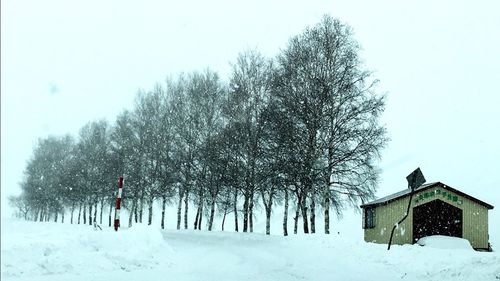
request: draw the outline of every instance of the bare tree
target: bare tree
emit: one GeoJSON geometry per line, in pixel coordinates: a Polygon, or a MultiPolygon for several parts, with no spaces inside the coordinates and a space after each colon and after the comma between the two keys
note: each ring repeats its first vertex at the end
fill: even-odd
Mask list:
{"type": "Polygon", "coordinates": [[[298,138],[296,143],[302,147],[301,159],[298,163],[300,170],[297,186],[296,199],[300,207],[304,225],[304,232],[309,232],[308,211],[311,211],[311,225],[313,232],[315,225],[315,202],[319,197],[325,210],[325,225],[329,225],[329,212],[331,200],[335,200],[336,204],[344,204],[331,193],[340,193],[346,195],[349,202],[353,204],[361,199],[367,199],[374,195],[378,174],[376,164],[381,150],[387,141],[384,128],[378,124],[379,117],[384,108],[384,99],[375,92],[376,81],[372,80],[370,72],[363,70],[362,63],[358,56],[359,46],[353,38],[351,29],[343,23],[326,15],[321,22],[312,28],[308,28],[301,34],[291,39],[289,45],[278,58],[278,66],[273,83],[273,95],[285,113],[285,118],[293,121],[288,122],[298,138]]]}
{"type": "Polygon", "coordinates": [[[256,199],[257,186],[258,182],[258,172],[261,159],[262,133],[265,124],[262,119],[262,112],[267,105],[269,93],[269,86],[268,82],[270,74],[271,64],[259,53],[255,50],[247,50],[239,55],[233,67],[230,83],[230,89],[226,114],[231,126],[235,129],[233,132],[238,135],[236,137],[241,143],[240,150],[235,153],[241,159],[240,162],[244,179],[243,191],[243,232],[248,231],[253,232],[253,210],[256,199]]]}
{"type": "Polygon", "coordinates": [[[14,214],[16,217],[23,218],[26,220],[28,219],[28,214],[31,209],[29,204],[24,196],[24,194],[22,194],[18,196],[9,196],[8,199],[10,205],[16,209],[14,210],[16,210],[14,214]]]}
{"type": "Polygon", "coordinates": [[[293,233],[297,233],[299,217],[302,221],[304,233],[316,233],[316,214],[322,209],[325,221],[325,234],[330,232],[330,211],[340,215],[343,208],[373,197],[378,179],[377,161],[387,141],[385,129],[378,121],[384,109],[384,96],[377,93],[376,81],[364,67],[359,55],[360,48],[348,26],[326,15],[317,25],[307,28],[300,34],[290,39],[288,46],[271,62],[254,49],[241,52],[233,65],[227,88],[216,73],[207,69],[167,80],[166,86],[157,85],[150,91],[139,91],[133,109],[122,111],[111,128],[104,120],[91,122],[81,128],[76,145],[69,136],[40,139],[26,168],[20,196],[9,199],[21,216],[39,221],[63,221],[68,209],[71,213],[71,224],[77,208],[79,224],[83,214],[83,223],[102,223],[103,210],[109,207],[108,223],[111,227],[117,176],[124,176],[126,181],[123,197],[123,207],[129,211],[129,224],[142,222],[143,214],[147,214],[148,225],[152,223],[155,202],[161,200],[161,228],[165,227],[166,205],[177,201],[177,229],[182,228],[182,214],[184,206],[184,228],[188,228],[188,206],[194,203],[196,210],[195,229],[201,229],[203,218],[207,218],[208,230],[212,230],[216,213],[223,216],[222,230],[228,213],[234,213],[235,231],[239,231],[239,215],[243,215],[243,232],[253,232],[254,209],[263,206],[266,217],[266,233],[270,234],[273,207],[284,203],[283,234],[288,236],[288,211],[295,211],[293,233]]]}

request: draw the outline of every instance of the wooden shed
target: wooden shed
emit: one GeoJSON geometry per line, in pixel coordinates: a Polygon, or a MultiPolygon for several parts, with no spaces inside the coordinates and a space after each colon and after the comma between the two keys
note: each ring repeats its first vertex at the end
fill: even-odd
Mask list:
{"type": "MultiPolygon", "coordinates": [[[[422,185],[415,189],[410,207],[410,211],[406,220],[397,226],[392,242],[394,244],[412,244],[422,237],[433,235],[443,235],[463,238],[468,240],[474,249],[486,250],[490,249],[488,237],[488,210],[493,210],[493,206],[440,182],[435,182],[422,185]]],[[[362,205],[363,217],[364,239],[368,242],[387,244],[393,227],[404,215],[408,206],[411,190],[407,189],[362,205]]]]}

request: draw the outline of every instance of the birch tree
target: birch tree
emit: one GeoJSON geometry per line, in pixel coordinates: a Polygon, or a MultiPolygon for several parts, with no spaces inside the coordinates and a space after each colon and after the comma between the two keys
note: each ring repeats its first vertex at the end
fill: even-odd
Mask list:
{"type": "Polygon", "coordinates": [[[297,186],[296,199],[300,207],[304,225],[304,232],[309,233],[308,211],[311,211],[311,227],[314,232],[315,202],[319,197],[325,212],[325,232],[329,233],[329,210],[333,199],[337,207],[349,202],[353,205],[360,200],[364,200],[373,196],[378,176],[376,165],[381,150],[387,141],[384,127],[379,124],[379,118],[384,108],[384,97],[376,93],[376,82],[369,71],[364,70],[359,54],[359,46],[353,37],[351,29],[346,25],[326,15],[321,22],[291,39],[288,46],[277,58],[278,65],[273,82],[273,94],[286,113],[285,117],[298,138],[297,144],[303,148],[299,162],[300,170],[297,186]],[[344,201],[331,194],[341,194],[346,196],[344,201]]]}
{"type": "Polygon", "coordinates": [[[241,165],[244,178],[243,195],[243,232],[253,232],[253,210],[256,198],[259,164],[261,155],[262,133],[264,125],[261,115],[268,101],[269,90],[268,83],[271,65],[260,53],[255,50],[249,50],[240,53],[233,67],[230,83],[230,88],[228,101],[229,105],[228,113],[230,122],[236,123],[233,127],[239,130],[234,132],[240,136],[238,138],[241,142],[241,150],[237,154],[241,159],[241,165]]]}

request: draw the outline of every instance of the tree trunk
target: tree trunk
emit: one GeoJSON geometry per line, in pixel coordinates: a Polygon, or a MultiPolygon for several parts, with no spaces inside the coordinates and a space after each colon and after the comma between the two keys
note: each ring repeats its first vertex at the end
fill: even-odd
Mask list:
{"type": "Polygon", "coordinates": [[[63,210],[61,213],[61,223],[64,223],[65,213],[63,210]]]}
{"type": "Polygon", "coordinates": [[[203,215],[203,200],[201,200],[199,207],[199,213],[200,213],[198,221],[198,230],[201,230],[201,227],[203,215]]]}
{"type": "Polygon", "coordinates": [[[139,211],[139,222],[142,223],[143,214],[144,204],[144,195],[143,192],[140,198],[139,211]]]}
{"type": "MultiPolygon", "coordinates": [[[[109,211],[108,222],[109,227],[113,226],[112,225],[112,213],[113,207],[114,203],[113,205],[113,200],[111,200],[110,205],[109,211]]],[[[131,218],[131,214],[130,212],[130,216],[131,218]]]]}
{"type": "Polygon", "coordinates": [[[181,226],[181,218],[182,206],[182,202],[184,194],[182,192],[182,187],[179,187],[179,198],[177,212],[177,229],[180,230],[181,226]]]}
{"type": "Polygon", "coordinates": [[[330,201],[329,197],[326,197],[325,199],[324,214],[325,230],[325,234],[330,234],[330,229],[329,231],[330,223],[329,211],[330,205],[330,201]]]}
{"type": "Polygon", "coordinates": [[[283,232],[284,236],[288,236],[287,225],[288,214],[289,200],[288,190],[289,189],[285,188],[285,203],[284,210],[283,227],[283,232]]]}
{"type": "Polygon", "coordinates": [[[70,223],[73,224],[73,219],[75,207],[75,203],[72,203],[71,214],[70,223]]]}
{"type": "Polygon", "coordinates": [[[274,194],[274,187],[272,187],[269,196],[269,200],[266,204],[264,195],[262,196],[264,204],[266,211],[266,234],[269,235],[270,235],[270,222],[272,210],[272,206],[274,194]]]}
{"type": "Polygon", "coordinates": [[[151,225],[152,224],[153,210],[154,197],[152,195],[148,201],[148,225],[151,225]]]}
{"type": "Polygon", "coordinates": [[[221,230],[224,231],[224,226],[227,213],[227,209],[225,209],[223,217],[221,230]]]}
{"type": "Polygon", "coordinates": [[[243,232],[247,232],[248,228],[248,216],[249,198],[248,191],[245,191],[243,209],[243,213],[244,211],[243,218],[243,232]]]}
{"type": "MultiPolygon", "coordinates": [[[[128,226],[129,228],[132,227],[132,223],[133,221],[134,213],[137,214],[136,210],[135,205],[136,207],[136,200],[134,199],[132,200],[132,204],[129,214],[130,212],[128,226]]],[[[136,218],[135,222],[137,223],[137,215],[135,217],[136,218]]],[[[115,211],[115,215],[116,217],[116,213],[115,211]]]]}
{"type": "Polygon", "coordinates": [[[82,213],[83,219],[83,224],[86,224],[86,210],[87,206],[84,202],[83,204],[84,206],[83,211],[83,215],[82,213]]]}
{"type": "Polygon", "coordinates": [[[315,233],[315,203],[314,196],[312,196],[311,199],[311,205],[310,203],[311,210],[310,219],[311,229],[311,233],[315,233]]]}
{"type": "Polygon", "coordinates": [[[102,198],[100,204],[100,225],[102,225],[103,217],[104,200],[104,199],[105,198],[102,198]]]}
{"type": "Polygon", "coordinates": [[[248,212],[249,220],[249,230],[252,234],[253,232],[253,215],[254,199],[254,195],[252,191],[249,203],[249,214],[248,212]]]}
{"type": "MultiPolygon", "coordinates": [[[[327,175],[324,180],[325,180],[324,199],[324,220],[325,234],[330,234],[330,218],[329,214],[330,204],[330,181],[331,175],[327,175]]],[[[328,162],[329,164],[327,169],[332,170],[334,158],[334,150],[333,146],[330,145],[328,149],[328,162]]]]}
{"type": "Polygon", "coordinates": [[[208,229],[210,231],[212,231],[213,222],[215,213],[215,199],[213,198],[211,202],[210,217],[209,216],[208,229]]]}
{"type": "Polygon", "coordinates": [[[194,223],[194,229],[197,230],[198,225],[198,221],[200,213],[200,211],[199,207],[198,207],[194,223]]]}
{"type": "Polygon", "coordinates": [[[185,193],[184,204],[185,208],[184,213],[184,228],[187,229],[188,229],[188,212],[189,194],[189,190],[186,190],[185,193]]]}
{"type": "Polygon", "coordinates": [[[133,213],[134,211],[135,223],[138,223],[139,219],[138,221],[138,199],[135,199],[134,202],[133,207],[134,205],[133,213]]]}
{"type": "Polygon", "coordinates": [[[89,203],[89,225],[92,225],[92,209],[93,205],[90,201],[89,203]]]}
{"type": "Polygon", "coordinates": [[[79,205],[78,220],[78,224],[80,224],[81,218],[82,205],[80,203],[79,205]]]}
{"type": "Polygon", "coordinates": [[[58,218],[58,213],[59,212],[55,211],[55,217],[54,222],[57,222],[58,218]]]}
{"type": "Polygon", "coordinates": [[[301,209],[303,221],[303,230],[305,234],[309,233],[308,219],[307,221],[308,216],[307,213],[306,198],[304,198],[301,203],[301,209]]]}
{"type": "Polygon", "coordinates": [[[238,222],[238,218],[237,201],[237,191],[235,191],[234,196],[233,209],[234,207],[233,213],[234,211],[235,227],[235,231],[237,232],[239,231],[238,222]]]}
{"type": "Polygon", "coordinates": [[[300,198],[298,198],[296,209],[296,211],[294,219],[294,234],[297,234],[298,228],[298,220],[300,213],[300,198]]]}
{"type": "MultiPolygon", "coordinates": [[[[163,196],[162,199],[162,211],[161,224],[161,228],[164,229],[165,225],[165,216],[166,200],[167,200],[166,196],[163,196]]],[[[180,212],[178,214],[178,220],[177,229],[180,229],[180,212]]],[[[180,211],[180,209],[178,210],[180,211]]]]}
{"type": "Polygon", "coordinates": [[[270,226],[271,212],[272,208],[271,210],[271,202],[269,202],[269,207],[264,208],[266,209],[266,235],[270,235],[270,226]]]}
{"type": "Polygon", "coordinates": [[[94,214],[92,223],[95,224],[97,223],[97,211],[98,201],[96,200],[94,204],[94,214]]]}

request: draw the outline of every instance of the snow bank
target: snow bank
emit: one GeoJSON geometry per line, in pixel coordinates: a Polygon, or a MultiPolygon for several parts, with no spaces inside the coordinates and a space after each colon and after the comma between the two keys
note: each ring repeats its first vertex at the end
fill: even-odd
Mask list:
{"type": "Polygon", "coordinates": [[[60,224],[46,222],[40,223],[6,220],[2,224],[2,277],[30,276],[64,274],[91,274],[108,271],[119,270],[129,271],[140,268],[153,268],[161,264],[169,264],[172,251],[158,229],[137,225],[130,229],[120,229],[117,233],[110,228],[95,231],[91,226],[60,224]]]}
{"type": "Polygon", "coordinates": [[[469,241],[465,239],[454,237],[445,236],[439,235],[430,236],[421,238],[417,241],[417,245],[441,249],[456,249],[473,250],[473,249],[469,241]]]}
{"type": "Polygon", "coordinates": [[[8,221],[2,224],[2,280],[13,281],[66,281],[103,280],[107,281],[146,280],[172,280],[181,281],[214,280],[269,280],[276,281],[315,280],[360,280],[441,280],[445,281],[468,280],[500,280],[500,252],[484,253],[455,247],[444,249],[414,245],[393,246],[387,252],[387,245],[367,243],[351,235],[325,234],[278,236],[267,236],[262,234],[185,230],[160,230],[154,227],[135,225],[130,229],[122,229],[117,233],[108,228],[97,232],[88,226],[63,224],[8,221]]]}

